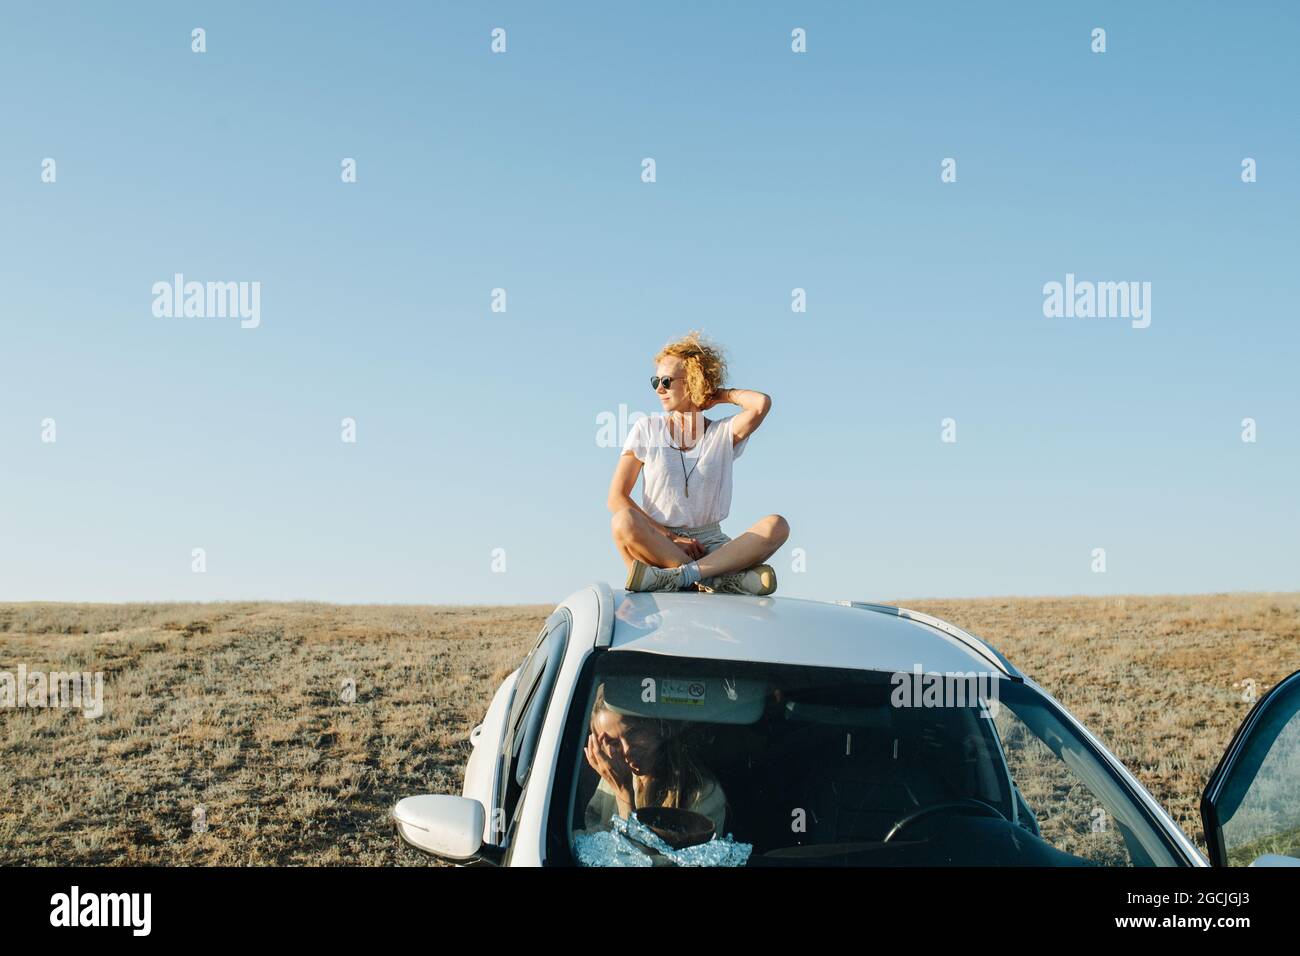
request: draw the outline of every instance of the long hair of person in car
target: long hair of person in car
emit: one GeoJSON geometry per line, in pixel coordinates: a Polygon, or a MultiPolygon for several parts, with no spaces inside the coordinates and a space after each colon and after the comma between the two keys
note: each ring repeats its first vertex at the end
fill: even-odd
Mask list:
{"type": "Polygon", "coordinates": [[[600,711],[610,710],[632,727],[649,729],[658,736],[660,746],[655,768],[647,777],[644,792],[637,795],[637,808],[654,806],[687,809],[701,797],[705,782],[704,775],[692,755],[692,735],[686,722],[630,715],[613,711],[606,702],[604,684],[598,686],[592,712],[592,720],[600,711]]]}

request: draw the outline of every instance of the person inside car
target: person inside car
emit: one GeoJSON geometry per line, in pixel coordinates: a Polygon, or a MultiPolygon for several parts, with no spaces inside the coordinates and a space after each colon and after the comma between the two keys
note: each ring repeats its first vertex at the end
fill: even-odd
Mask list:
{"type": "Polygon", "coordinates": [[[716,834],[722,836],[727,804],[725,793],[716,777],[692,757],[688,722],[636,716],[620,712],[607,703],[603,683],[597,690],[585,753],[587,761],[601,779],[584,815],[587,831],[608,828],[615,814],[627,819],[635,809],[646,807],[673,807],[693,811],[711,819],[716,834]]]}

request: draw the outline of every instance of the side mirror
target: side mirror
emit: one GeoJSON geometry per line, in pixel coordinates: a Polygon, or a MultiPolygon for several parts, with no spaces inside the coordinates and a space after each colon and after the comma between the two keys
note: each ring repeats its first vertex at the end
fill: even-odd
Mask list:
{"type": "Polygon", "coordinates": [[[415,848],[442,858],[457,861],[467,861],[484,857],[482,840],[485,823],[485,809],[478,800],[452,795],[422,795],[400,799],[394,807],[392,815],[396,829],[403,840],[415,848]]]}

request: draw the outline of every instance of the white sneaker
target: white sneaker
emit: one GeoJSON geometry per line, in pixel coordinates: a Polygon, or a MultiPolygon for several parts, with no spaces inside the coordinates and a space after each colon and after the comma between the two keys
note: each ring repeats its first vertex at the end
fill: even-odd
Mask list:
{"type": "Polygon", "coordinates": [[[704,579],[697,585],[700,590],[715,593],[749,594],[762,596],[774,593],[777,585],[775,571],[770,565],[761,564],[752,568],[736,572],[730,572],[704,579]]]}
{"type": "Polygon", "coordinates": [[[635,560],[629,570],[625,586],[625,590],[642,592],[672,590],[681,590],[681,568],[660,568],[649,565],[639,560],[635,560]]]}

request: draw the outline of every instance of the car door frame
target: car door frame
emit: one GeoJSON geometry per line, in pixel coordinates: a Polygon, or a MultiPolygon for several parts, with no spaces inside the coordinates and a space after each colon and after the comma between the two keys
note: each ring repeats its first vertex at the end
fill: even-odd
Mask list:
{"type": "Polygon", "coordinates": [[[1237,729],[1210,777],[1201,795],[1200,808],[1205,841],[1209,850],[1210,860],[1213,866],[1227,866],[1227,855],[1219,813],[1218,801],[1223,795],[1223,788],[1254,740],[1256,734],[1263,732],[1270,726],[1266,721],[1270,710],[1292,694],[1300,694],[1300,669],[1277,682],[1257,701],[1237,729]]]}
{"type": "Polygon", "coordinates": [[[568,607],[560,606],[549,616],[532,648],[518,669],[504,713],[500,737],[497,743],[487,830],[495,837],[491,845],[508,853],[527,789],[527,785],[537,753],[537,739],[558,685],[558,675],[573,639],[573,619],[568,607]],[[536,690],[545,693],[540,724],[533,731],[534,739],[529,756],[529,764],[511,813],[507,815],[502,800],[506,787],[505,774],[511,769],[513,744],[517,732],[531,711],[529,699],[518,714],[514,716],[515,704],[520,694],[530,695],[536,690]],[[543,652],[556,630],[562,626],[565,630],[564,644],[555,662],[546,661],[531,683],[525,680],[529,666],[536,655],[543,652]],[[498,820],[503,826],[497,830],[498,820]]]}
{"type": "Polygon", "coordinates": [[[547,829],[553,801],[563,797],[557,794],[555,775],[564,738],[563,732],[579,677],[591,656],[604,646],[608,646],[615,616],[612,592],[607,584],[599,582],[569,596],[562,604],[572,613],[573,622],[569,641],[537,744],[529,779],[519,803],[517,831],[506,852],[505,864],[512,866],[541,866],[563,861],[563,839],[552,844],[553,834],[547,829]]]}

